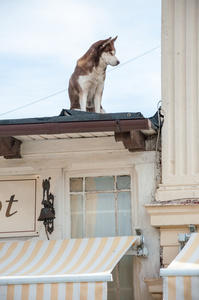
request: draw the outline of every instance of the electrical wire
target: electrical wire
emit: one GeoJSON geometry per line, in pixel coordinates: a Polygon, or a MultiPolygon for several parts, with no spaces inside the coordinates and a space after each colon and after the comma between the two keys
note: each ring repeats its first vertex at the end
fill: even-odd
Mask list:
{"type": "Polygon", "coordinates": [[[114,70],[127,64],[145,55],[161,47],[160,45],[156,47],[151,49],[152,50],[146,51],[148,52],[142,53],[142,54],[127,61],[121,64],[120,64],[112,69],[111,69],[106,72],[109,72],[114,71],[114,70]]]}
{"type": "Polygon", "coordinates": [[[63,90],[58,92],[50,95],[46,97],[40,99],[30,103],[17,108],[4,113],[0,114],[0,116],[16,111],[21,109],[32,105],[45,100],[55,96],[68,90],[69,89],[65,89],[63,90]]]}
{"type": "MultiPolygon", "coordinates": [[[[157,105],[158,119],[158,133],[156,143],[155,155],[156,157],[156,163],[159,170],[161,170],[160,165],[161,164],[159,152],[161,152],[160,140],[161,136],[161,131],[164,121],[164,115],[162,113],[161,104],[161,100],[160,100],[157,105]]],[[[162,178],[161,171],[157,177],[157,181],[159,185],[162,181],[162,178]]]]}
{"type": "MultiPolygon", "coordinates": [[[[52,94],[48,96],[35,101],[25,105],[19,107],[14,109],[0,114],[0,116],[2,116],[16,111],[27,107],[33,105],[37,103],[48,99],[64,92],[68,90],[68,88],[63,90],[62,90],[56,93],[52,94]]],[[[127,64],[145,55],[146,55],[151,52],[161,47],[160,45],[156,47],[151,49],[148,51],[141,54],[140,55],[133,58],[115,67],[114,68],[107,71],[108,72],[114,71],[114,70],[127,64]]]]}
{"type": "Polygon", "coordinates": [[[159,145],[160,139],[161,125],[162,127],[161,117],[162,113],[161,115],[161,100],[160,100],[157,105],[158,117],[158,127],[159,125],[157,138],[156,145],[156,153],[157,153],[159,145]]]}

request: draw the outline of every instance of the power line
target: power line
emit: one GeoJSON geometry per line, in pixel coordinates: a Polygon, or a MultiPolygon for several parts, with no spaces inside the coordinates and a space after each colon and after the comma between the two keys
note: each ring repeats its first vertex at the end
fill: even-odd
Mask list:
{"type": "Polygon", "coordinates": [[[121,64],[120,64],[112,69],[111,69],[106,72],[109,72],[114,71],[114,70],[127,64],[145,55],[161,47],[160,45],[156,47],[151,49],[152,50],[146,51],[148,52],[142,53],[142,54],[127,61],[121,64]]]}
{"type": "Polygon", "coordinates": [[[48,96],[35,101],[30,103],[17,108],[4,113],[0,114],[0,116],[16,111],[21,109],[32,105],[39,102],[43,101],[47,99],[55,96],[68,90],[69,89],[65,89],[63,90],[48,96]]]}
{"type": "MultiPolygon", "coordinates": [[[[37,103],[48,99],[62,93],[68,90],[68,88],[63,90],[62,90],[56,93],[52,94],[48,96],[35,101],[28,104],[24,105],[12,110],[6,112],[1,114],[0,115],[1,116],[5,115],[10,113],[35,104],[37,103]]],[[[140,55],[133,58],[115,67],[114,68],[107,71],[108,72],[114,71],[114,70],[127,64],[141,57],[146,55],[151,52],[161,47],[160,45],[156,47],[151,49],[148,51],[141,54],[140,55]]]]}

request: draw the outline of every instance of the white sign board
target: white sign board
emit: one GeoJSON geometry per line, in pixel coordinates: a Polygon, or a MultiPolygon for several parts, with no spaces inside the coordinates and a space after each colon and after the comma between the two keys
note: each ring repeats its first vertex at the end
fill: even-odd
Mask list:
{"type": "Polygon", "coordinates": [[[38,201],[38,190],[43,188],[40,185],[39,176],[16,176],[14,177],[0,177],[0,237],[21,236],[30,236],[38,234],[37,229],[37,225],[38,211],[37,207],[38,201]]]}

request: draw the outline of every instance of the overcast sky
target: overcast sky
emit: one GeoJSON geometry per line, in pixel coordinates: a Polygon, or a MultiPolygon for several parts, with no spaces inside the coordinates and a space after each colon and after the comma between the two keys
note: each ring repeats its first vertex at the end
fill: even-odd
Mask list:
{"type": "Polygon", "coordinates": [[[119,35],[115,44],[117,53],[116,54],[121,63],[118,68],[108,66],[102,102],[105,111],[109,113],[118,112],[141,112],[146,117],[150,117],[156,112],[158,103],[161,98],[161,89],[160,84],[161,78],[160,69],[161,51],[160,47],[161,43],[161,0],[103,0],[97,1],[91,0],[0,0],[0,109],[0,119],[7,119],[52,116],[58,115],[63,108],[70,109],[70,104],[67,90],[69,79],[74,70],[77,61],[95,41],[119,35]],[[38,101],[52,95],[52,97],[38,101]],[[126,64],[129,60],[133,60],[126,64]]]}

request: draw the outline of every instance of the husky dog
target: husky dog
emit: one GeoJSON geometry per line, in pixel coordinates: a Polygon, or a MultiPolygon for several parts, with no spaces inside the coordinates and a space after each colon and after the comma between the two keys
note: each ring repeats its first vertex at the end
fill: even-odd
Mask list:
{"type": "Polygon", "coordinates": [[[71,109],[75,109],[79,110],[99,113],[104,111],[101,105],[102,95],[104,86],[105,76],[107,65],[116,66],[120,63],[115,55],[116,51],[114,46],[117,36],[113,40],[111,37],[105,40],[101,40],[93,44],[89,49],[77,62],[75,70],[70,79],[68,91],[71,104],[71,109]]]}

